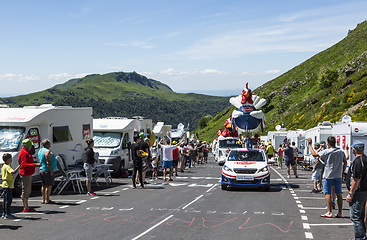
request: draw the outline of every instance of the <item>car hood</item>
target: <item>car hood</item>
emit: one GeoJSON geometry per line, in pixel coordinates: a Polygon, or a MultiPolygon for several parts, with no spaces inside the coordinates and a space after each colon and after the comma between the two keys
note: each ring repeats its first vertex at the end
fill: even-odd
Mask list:
{"type": "Polygon", "coordinates": [[[225,164],[227,166],[234,169],[236,168],[259,169],[264,167],[268,165],[267,164],[264,160],[264,162],[244,161],[226,161],[225,164]]]}

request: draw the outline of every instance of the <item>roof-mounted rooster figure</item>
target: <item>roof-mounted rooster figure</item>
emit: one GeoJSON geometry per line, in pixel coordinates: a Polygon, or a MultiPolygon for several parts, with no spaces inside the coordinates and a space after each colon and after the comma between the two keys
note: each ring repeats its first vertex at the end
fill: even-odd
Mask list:
{"type": "Polygon", "coordinates": [[[262,107],[266,104],[266,100],[260,97],[261,96],[252,95],[251,89],[248,88],[248,83],[246,83],[246,87],[239,96],[230,98],[230,103],[238,109],[233,111],[232,115],[232,119],[233,127],[236,128],[236,127],[244,131],[248,130],[249,132],[258,131],[259,126],[263,132],[265,124],[265,116],[263,112],[257,109],[262,107]]]}

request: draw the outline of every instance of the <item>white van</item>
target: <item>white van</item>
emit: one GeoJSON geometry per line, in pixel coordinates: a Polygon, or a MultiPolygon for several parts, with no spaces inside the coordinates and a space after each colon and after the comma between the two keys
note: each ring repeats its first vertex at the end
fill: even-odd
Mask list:
{"type": "Polygon", "coordinates": [[[271,142],[272,146],[277,149],[279,146],[279,144],[283,143],[286,138],[287,140],[287,132],[286,128],[280,128],[279,124],[277,127],[277,131],[270,131],[268,132],[267,143],[271,142]]]}
{"type": "MultiPolygon", "coordinates": [[[[325,122],[320,123],[315,127],[307,130],[305,133],[305,138],[304,142],[305,147],[304,154],[304,161],[310,163],[312,158],[308,145],[308,139],[311,138],[313,143],[318,142],[324,141],[326,142],[328,137],[332,135],[332,132],[333,124],[328,121],[323,121],[325,122]]],[[[327,144],[326,147],[327,149],[327,144]]]]}
{"type": "MultiPolygon", "coordinates": [[[[338,122],[334,125],[333,126],[331,134],[333,136],[335,136],[336,140],[336,147],[340,148],[346,151],[346,147],[348,144],[349,148],[349,153],[350,157],[348,161],[348,167],[350,164],[350,160],[354,160],[354,156],[353,156],[351,147],[352,143],[356,141],[360,141],[364,143],[366,147],[367,145],[367,122],[352,122],[350,117],[348,116],[344,116],[342,120],[342,122],[338,122]]],[[[365,148],[365,154],[367,154],[367,148],[365,148]]]]}
{"type": "Polygon", "coordinates": [[[171,129],[171,136],[172,142],[174,141],[178,142],[177,143],[181,141],[182,138],[184,138],[184,142],[187,143],[189,141],[188,138],[189,134],[187,134],[188,132],[187,127],[186,129],[182,123],[179,123],[177,127],[177,129],[171,129]]]}
{"type": "Polygon", "coordinates": [[[133,167],[133,163],[130,152],[130,146],[133,142],[134,132],[140,132],[140,124],[139,120],[135,119],[131,119],[116,117],[108,117],[110,118],[93,119],[93,129],[94,151],[99,153],[99,159],[102,164],[114,164],[110,169],[116,173],[123,169],[129,169],[133,167]]]}
{"type": "MultiPolygon", "coordinates": [[[[84,156],[86,144],[85,140],[93,136],[92,108],[74,108],[67,106],[54,106],[46,104],[39,106],[28,106],[21,108],[0,108],[0,165],[4,164],[2,157],[4,153],[11,153],[13,160],[11,166],[14,170],[18,165],[18,155],[22,147],[21,143],[24,139],[28,138],[32,140],[36,152],[33,156],[36,162],[38,162],[38,152],[41,147],[41,140],[48,138],[51,142],[51,151],[56,155],[63,154],[68,165],[84,162],[84,156]]],[[[20,195],[21,191],[21,180],[18,173],[14,175],[15,183],[15,194],[20,195]]],[[[40,181],[39,168],[36,168],[36,172],[33,176],[33,181],[40,181]]]]}

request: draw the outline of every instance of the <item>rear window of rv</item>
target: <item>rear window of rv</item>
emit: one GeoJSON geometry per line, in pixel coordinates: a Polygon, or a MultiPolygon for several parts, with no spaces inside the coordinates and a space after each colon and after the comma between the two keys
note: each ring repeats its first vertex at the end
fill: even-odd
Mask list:
{"type": "Polygon", "coordinates": [[[53,127],[53,141],[54,143],[65,142],[72,141],[73,139],[70,130],[68,126],[60,126],[58,127],[53,127]]]}
{"type": "Polygon", "coordinates": [[[0,151],[4,152],[9,151],[16,151],[18,150],[18,146],[25,129],[24,127],[1,126],[0,129],[0,151]]]}
{"type": "Polygon", "coordinates": [[[97,147],[118,147],[120,144],[122,133],[108,132],[94,132],[93,134],[94,146],[97,147]]]}

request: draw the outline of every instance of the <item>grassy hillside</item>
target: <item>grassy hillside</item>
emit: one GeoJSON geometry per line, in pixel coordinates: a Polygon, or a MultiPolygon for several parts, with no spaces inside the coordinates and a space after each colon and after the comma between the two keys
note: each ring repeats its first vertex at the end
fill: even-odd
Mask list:
{"type": "Polygon", "coordinates": [[[229,106],[227,98],[203,95],[199,94],[181,94],[173,92],[170,87],[158,81],[147,78],[134,72],[132,73],[116,72],[102,75],[97,74],[89,75],[83,78],[70,80],[63,84],[58,85],[46,90],[26,95],[0,99],[4,103],[8,104],[12,107],[21,107],[27,105],[39,105],[47,103],[51,103],[58,106],[71,106],[76,107],[89,106],[93,107],[94,117],[106,117],[110,116],[131,117],[137,115],[152,119],[154,122],[161,121],[174,126],[181,122],[195,127],[199,119],[207,114],[214,115],[229,106]]]}
{"type": "MultiPolygon", "coordinates": [[[[255,94],[267,99],[267,105],[261,109],[265,112],[267,125],[265,131],[262,135],[266,135],[267,131],[274,130],[275,126],[284,122],[286,128],[291,130],[300,129],[308,129],[316,126],[318,122],[327,121],[335,122],[340,120],[343,116],[347,114],[351,116],[353,121],[367,121],[367,21],[361,23],[342,40],[333,46],[321,52],[285,73],[278,77],[266,83],[253,91],[255,94]]],[[[222,127],[225,119],[229,116],[222,113],[210,120],[207,127],[198,131],[200,135],[204,136],[206,140],[212,140],[215,136],[218,126],[222,127]]],[[[225,111],[231,112],[235,108],[230,108],[225,111]]]]}

